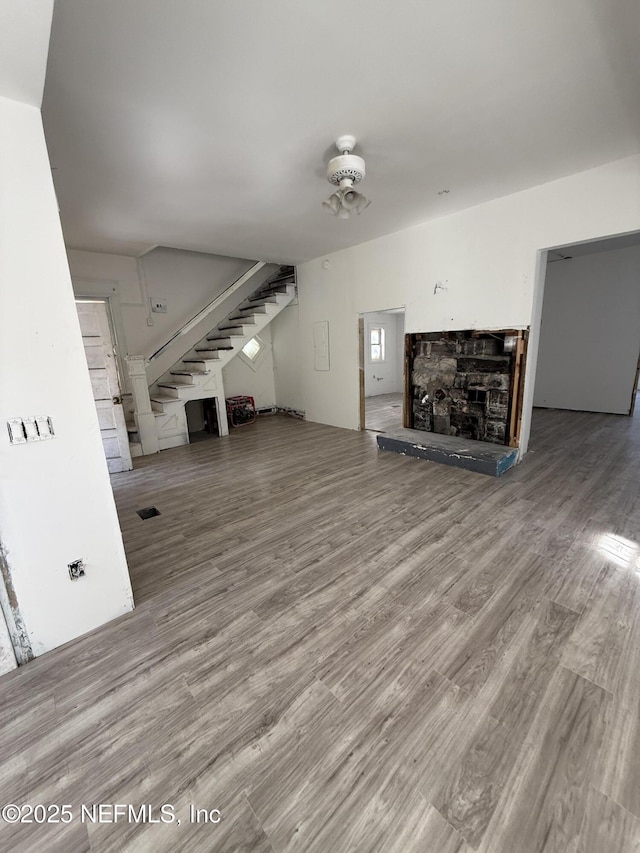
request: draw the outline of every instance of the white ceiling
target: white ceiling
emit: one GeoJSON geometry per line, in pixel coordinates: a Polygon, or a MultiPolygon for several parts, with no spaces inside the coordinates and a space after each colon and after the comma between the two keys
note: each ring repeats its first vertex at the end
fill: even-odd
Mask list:
{"type": "Polygon", "coordinates": [[[137,254],[156,244],[262,260],[298,263],[447,213],[640,151],[640,2],[628,0],[314,0],[56,0],[43,114],[67,244],[73,248],[137,254]],[[320,204],[332,191],[323,174],[338,134],[354,133],[368,169],[361,189],[373,202],[362,215],[344,222],[326,213],[320,204]]]}

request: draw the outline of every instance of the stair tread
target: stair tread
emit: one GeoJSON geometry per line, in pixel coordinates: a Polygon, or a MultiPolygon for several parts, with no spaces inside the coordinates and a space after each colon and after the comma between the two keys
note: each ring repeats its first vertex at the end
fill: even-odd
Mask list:
{"type": "Polygon", "coordinates": [[[174,370],[169,371],[171,375],[175,375],[179,376],[181,375],[194,376],[207,375],[208,371],[200,371],[174,370]]]}
{"type": "Polygon", "coordinates": [[[263,304],[276,304],[275,295],[270,294],[266,295],[265,294],[261,294],[253,297],[249,297],[247,301],[252,302],[259,302],[263,304]]]}
{"type": "Polygon", "coordinates": [[[150,400],[153,402],[163,403],[170,402],[174,403],[177,402],[182,402],[178,398],[167,395],[155,394],[157,395],[150,396],[150,400]]]}
{"type": "Polygon", "coordinates": [[[161,382],[163,383],[158,382],[156,386],[163,388],[171,388],[176,390],[192,388],[191,384],[187,383],[177,383],[161,382]]]}
{"type": "MultiPolygon", "coordinates": [[[[182,359],[183,363],[188,364],[194,363],[195,364],[205,364],[211,361],[218,361],[217,357],[212,356],[206,357],[190,359],[182,359]]],[[[215,350],[210,352],[216,352],[215,350]]]]}
{"type": "Polygon", "coordinates": [[[232,346],[219,346],[215,347],[204,347],[200,348],[196,347],[196,352],[215,352],[223,350],[232,350],[235,348],[232,346]]]}

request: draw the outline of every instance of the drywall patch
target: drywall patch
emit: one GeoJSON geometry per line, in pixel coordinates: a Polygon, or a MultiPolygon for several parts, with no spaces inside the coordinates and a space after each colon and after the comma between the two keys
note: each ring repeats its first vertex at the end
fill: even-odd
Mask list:
{"type": "Polygon", "coordinates": [[[18,665],[20,666],[32,660],[35,656],[21,613],[17,597],[11,576],[7,554],[4,548],[0,542],[0,572],[1,576],[0,589],[0,607],[4,615],[18,665]]]}

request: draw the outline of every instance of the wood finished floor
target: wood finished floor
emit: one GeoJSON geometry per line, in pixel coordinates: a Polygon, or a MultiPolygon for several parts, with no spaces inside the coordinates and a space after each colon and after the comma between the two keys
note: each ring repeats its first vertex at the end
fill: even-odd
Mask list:
{"type": "Polygon", "coordinates": [[[402,427],[403,423],[403,393],[388,393],[365,398],[365,423],[366,429],[383,432],[402,427]]]}
{"type": "Polygon", "coordinates": [[[531,451],[522,465],[499,479],[376,450],[375,433],[353,433],[282,417],[264,417],[224,438],[135,460],[135,471],[112,477],[138,606],[136,611],[4,677],[1,682],[0,780],[3,802],[70,803],[118,803],[174,806],[182,825],[126,823],[0,826],[0,850],[75,853],[87,851],[265,851],[422,853],[620,853],[640,850],[640,422],[622,417],[536,410],[531,451]],[[223,813],[218,825],[189,823],[189,804],[223,813]],[[162,515],[142,522],[134,511],[154,504],[162,515]]]}

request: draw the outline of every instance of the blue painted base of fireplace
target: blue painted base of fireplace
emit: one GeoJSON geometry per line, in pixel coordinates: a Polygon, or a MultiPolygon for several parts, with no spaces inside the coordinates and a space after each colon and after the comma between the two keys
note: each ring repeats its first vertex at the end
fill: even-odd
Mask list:
{"type": "Polygon", "coordinates": [[[488,475],[499,477],[516,464],[519,451],[515,448],[423,431],[402,428],[377,435],[377,442],[380,449],[444,464],[488,475]]]}

